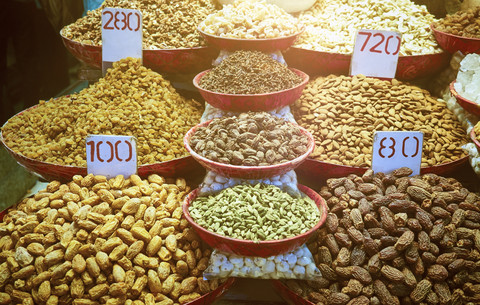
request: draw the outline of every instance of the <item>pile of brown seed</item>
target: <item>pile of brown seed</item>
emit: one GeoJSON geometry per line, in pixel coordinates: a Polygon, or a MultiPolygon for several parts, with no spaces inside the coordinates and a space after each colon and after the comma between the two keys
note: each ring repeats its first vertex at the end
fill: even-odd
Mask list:
{"type": "Polygon", "coordinates": [[[207,127],[199,127],[193,135],[189,144],[195,152],[211,160],[218,162],[235,165],[250,166],[262,166],[283,163],[296,158],[305,153],[308,147],[308,138],[303,134],[299,128],[292,124],[265,112],[251,112],[247,113],[243,113],[238,116],[225,117],[213,119],[207,127]]]}
{"type": "Polygon", "coordinates": [[[367,167],[371,166],[371,157],[374,131],[420,131],[424,133],[422,167],[432,166],[454,161],[467,155],[460,147],[470,141],[456,116],[447,108],[446,104],[431,96],[426,90],[395,80],[382,80],[360,76],[337,76],[331,75],[327,77],[320,77],[307,84],[302,96],[291,109],[299,125],[307,129],[314,135],[316,147],[310,157],[321,161],[352,166],[367,167]]]}
{"type": "Polygon", "coordinates": [[[351,175],[341,178],[327,180],[327,185],[321,188],[320,194],[327,202],[329,213],[324,227],[320,229],[318,238],[308,245],[323,276],[319,281],[288,281],[287,285],[297,293],[318,305],[335,304],[356,304],[360,305],[377,304],[389,305],[414,304],[480,304],[480,196],[470,192],[454,179],[441,177],[434,174],[408,177],[412,172],[409,168],[400,168],[389,174],[375,173],[369,170],[362,176],[351,175]]]}
{"type": "Polygon", "coordinates": [[[183,145],[183,137],[190,128],[199,122],[203,108],[198,102],[181,97],[166,79],[157,73],[142,66],[138,59],[127,58],[115,63],[104,78],[78,93],[51,100],[47,102],[41,101],[38,106],[10,119],[2,129],[2,133],[7,146],[16,152],[33,159],[56,164],[82,166],[86,166],[85,139],[88,134],[132,135],[138,139],[137,151],[139,164],[150,164],[170,160],[188,155],[183,145]]]}
{"type": "Polygon", "coordinates": [[[437,30],[455,35],[467,37],[472,38],[480,38],[480,6],[476,6],[478,7],[470,8],[464,11],[459,11],[453,14],[450,14],[436,22],[434,26],[437,30]]]}
{"type": "Polygon", "coordinates": [[[235,52],[222,61],[221,64],[211,70],[202,77],[199,84],[201,88],[212,91],[229,94],[258,94],[279,91],[291,88],[301,83],[302,78],[290,70],[284,65],[275,60],[268,55],[258,51],[247,51],[241,50],[235,52]]]}
{"type": "Polygon", "coordinates": [[[133,0],[106,0],[99,9],[87,12],[87,15],[79,19],[74,23],[63,28],[61,33],[65,37],[84,44],[93,45],[102,45],[101,23],[102,9],[107,7],[111,7],[129,9],[137,9],[141,11],[143,20],[143,49],[160,49],[189,48],[203,46],[205,42],[197,30],[198,24],[210,14],[216,11],[215,6],[215,1],[211,0],[171,0],[155,1],[133,0]]]}

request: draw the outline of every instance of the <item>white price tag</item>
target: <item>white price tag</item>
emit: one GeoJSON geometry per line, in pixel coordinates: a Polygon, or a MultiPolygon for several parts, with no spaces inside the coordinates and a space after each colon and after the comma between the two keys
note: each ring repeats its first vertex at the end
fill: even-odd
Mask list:
{"type": "Polygon", "coordinates": [[[132,136],[100,135],[88,135],[86,139],[87,173],[97,175],[104,175],[110,178],[112,178],[118,175],[122,175],[126,178],[133,174],[137,174],[137,163],[136,142],[136,138],[132,136]]]}
{"type": "Polygon", "coordinates": [[[113,8],[104,8],[102,12],[102,66],[103,74],[105,75],[107,69],[111,67],[113,63],[127,57],[139,58],[142,59],[142,40],[143,36],[142,27],[142,16],[140,10],[113,8]]]}
{"type": "Polygon", "coordinates": [[[352,59],[350,69],[350,74],[353,75],[362,74],[366,76],[384,78],[394,78],[396,72],[398,59],[401,43],[401,34],[393,31],[373,30],[366,30],[362,29],[357,31],[352,59]]]}
{"type": "Polygon", "coordinates": [[[420,175],[423,141],[423,133],[415,131],[378,131],[374,133],[372,160],[372,168],[374,172],[381,172],[388,173],[400,167],[408,167],[413,170],[413,175],[420,175]]]}

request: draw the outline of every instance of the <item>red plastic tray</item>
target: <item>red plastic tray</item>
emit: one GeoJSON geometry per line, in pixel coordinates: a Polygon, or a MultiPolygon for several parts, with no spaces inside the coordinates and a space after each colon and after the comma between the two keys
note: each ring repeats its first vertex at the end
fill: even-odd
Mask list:
{"type": "Polygon", "coordinates": [[[472,38],[460,36],[440,31],[434,28],[432,23],[430,26],[437,41],[441,48],[451,53],[455,53],[456,51],[460,51],[464,54],[473,53],[480,53],[480,39],[476,38],[472,38]]]}
{"type": "MultiPolygon", "coordinates": [[[[284,53],[284,57],[288,65],[301,70],[311,75],[318,75],[339,74],[348,75],[350,66],[351,54],[333,53],[309,50],[296,47],[292,47],[284,53]]],[[[396,79],[409,80],[430,76],[440,71],[448,65],[451,55],[446,52],[432,54],[405,56],[399,56],[396,74],[396,79]]]]}
{"type": "Polygon", "coordinates": [[[267,241],[254,241],[235,239],[220,235],[207,230],[196,223],[191,217],[188,210],[189,205],[197,196],[199,189],[194,190],[188,194],[182,206],[185,217],[190,224],[200,237],[204,241],[209,245],[214,248],[225,252],[232,253],[244,256],[252,256],[267,257],[291,251],[304,244],[324,223],[327,215],[327,207],[323,198],[317,193],[311,189],[302,185],[298,185],[299,190],[315,201],[320,211],[320,220],[313,228],[306,232],[297,236],[281,240],[267,241]]]}
{"type": "Polygon", "coordinates": [[[315,305],[315,303],[311,302],[306,299],[303,298],[294,292],[279,280],[271,280],[271,281],[276,292],[288,303],[294,305],[315,305]]]}
{"type": "Polygon", "coordinates": [[[468,112],[477,116],[480,116],[480,105],[477,104],[463,97],[455,90],[454,85],[456,81],[453,81],[449,86],[451,94],[455,97],[458,104],[468,112]]]}

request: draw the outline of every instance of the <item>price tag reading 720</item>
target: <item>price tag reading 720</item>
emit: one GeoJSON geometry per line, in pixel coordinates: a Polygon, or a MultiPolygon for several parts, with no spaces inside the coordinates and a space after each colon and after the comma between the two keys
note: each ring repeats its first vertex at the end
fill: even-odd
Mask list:
{"type": "Polygon", "coordinates": [[[394,78],[396,70],[401,43],[401,34],[392,31],[372,30],[359,30],[356,35],[353,55],[351,65],[351,75],[362,74],[368,76],[386,78],[394,78]]]}
{"type": "Polygon", "coordinates": [[[372,168],[374,172],[381,172],[388,173],[400,167],[410,167],[413,171],[413,175],[417,175],[420,174],[421,161],[422,156],[423,136],[423,132],[397,131],[377,131],[374,135],[372,158],[372,168]]]}
{"type": "Polygon", "coordinates": [[[136,138],[129,136],[99,135],[89,135],[86,140],[87,172],[97,175],[104,175],[111,178],[121,174],[127,177],[137,172],[136,138]]]}

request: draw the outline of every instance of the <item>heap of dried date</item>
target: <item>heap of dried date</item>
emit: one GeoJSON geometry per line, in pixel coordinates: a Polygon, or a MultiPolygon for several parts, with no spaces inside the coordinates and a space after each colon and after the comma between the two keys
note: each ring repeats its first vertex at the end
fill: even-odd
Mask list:
{"type": "Polygon", "coordinates": [[[389,174],[375,173],[369,170],[362,176],[351,175],[343,178],[329,179],[320,192],[327,202],[329,209],[325,227],[320,230],[318,238],[309,247],[323,276],[322,280],[305,282],[288,281],[287,285],[297,293],[318,304],[389,304],[480,304],[480,196],[470,192],[454,179],[441,177],[434,174],[408,177],[412,172],[409,168],[401,168],[389,174]]]}

